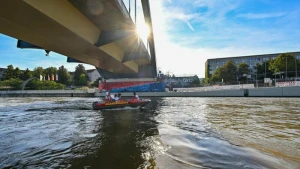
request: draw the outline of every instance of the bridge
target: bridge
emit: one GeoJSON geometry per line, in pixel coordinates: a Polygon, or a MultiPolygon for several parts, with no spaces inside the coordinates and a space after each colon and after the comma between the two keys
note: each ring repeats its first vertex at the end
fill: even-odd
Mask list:
{"type": "MultiPolygon", "coordinates": [[[[144,19],[150,30],[146,46],[136,32],[135,20],[131,18],[130,11],[126,6],[122,0],[4,0],[0,2],[0,33],[19,39],[17,46],[20,48],[30,48],[43,49],[48,53],[51,51],[67,56],[67,62],[78,62],[90,64],[95,66],[102,77],[106,79],[117,78],[155,78],[157,73],[154,38],[153,36],[151,14],[149,0],[141,0],[144,19]]],[[[132,3],[137,3],[133,0],[128,1],[132,3]]],[[[135,12],[136,16],[136,5],[135,4],[135,12]]]]}

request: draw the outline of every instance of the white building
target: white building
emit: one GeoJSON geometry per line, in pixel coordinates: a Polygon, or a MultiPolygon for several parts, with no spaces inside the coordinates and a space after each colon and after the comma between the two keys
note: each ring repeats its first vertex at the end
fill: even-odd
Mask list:
{"type": "MultiPolygon", "coordinates": [[[[208,77],[211,77],[215,70],[222,66],[228,61],[229,61],[233,60],[237,65],[241,63],[246,63],[248,64],[251,71],[255,70],[254,69],[254,67],[258,62],[258,64],[262,64],[262,63],[271,59],[275,59],[277,56],[281,54],[282,53],[276,53],[274,54],[269,54],[257,55],[245,56],[231,57],[217,58],[211,59],[207,59],[206,63],[205,64],[205,71],[207,76],[208,74],[208,77]]],[[[300,59],[300,52],[290,52],[290,53],[295,55],[297,59],[300,59]]]]}

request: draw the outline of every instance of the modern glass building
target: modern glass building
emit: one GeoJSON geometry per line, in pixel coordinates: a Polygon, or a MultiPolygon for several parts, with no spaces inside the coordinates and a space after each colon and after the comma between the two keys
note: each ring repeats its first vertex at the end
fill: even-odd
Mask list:
{"type": "MultiPolygon", "coordinates": [[[[233,60],[237,65],[241,63],[246,63],[248,64],[251,71],[253,72],[254,68],[254,67],[257,63],[261,64],[266,61],[270,59],[274,59],[279,55],[283,53],[276,53],[274,54],[268,54],[258,55],[242,56],[232,57],[220,58],[208,59],[205,64],[205,74],[206,78],[211,76],[215,70],[219,67],[224,65],[227,61],[233,60]]],[[[300,52],[288,52],[295,55],[297,59],[300,59],[300,52]]]]}

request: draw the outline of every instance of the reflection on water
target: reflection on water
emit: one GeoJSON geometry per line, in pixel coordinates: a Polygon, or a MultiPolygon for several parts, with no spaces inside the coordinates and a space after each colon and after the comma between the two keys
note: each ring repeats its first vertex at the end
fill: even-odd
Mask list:
{"type": "Polygon", "coordinates": [[[161,98],[153,99],[152,103],[145,110],[133,109],[128,109],[101,111],[92,110],[91,104],[97,98],[0,98],[0,168],[120,168],[234,168],[300,168],[300,131],[300,109],[298,105],[299,99],[253,98],[161,98]]]}

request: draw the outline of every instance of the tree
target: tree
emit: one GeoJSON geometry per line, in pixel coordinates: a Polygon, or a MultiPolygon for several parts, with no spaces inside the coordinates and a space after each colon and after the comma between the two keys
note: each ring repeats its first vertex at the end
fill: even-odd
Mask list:
{"type": "Polygon", "coordinates": [[[243,75],[245,74],[249,75],[250,73],[249,74],[250,69],[249,71],[249,65],[246,63],[241,63],[238,65],[237,72],[238,76],[240,80],[246,80],[244,79],[248,78],[243,75]]]}
{"type": "Polygon", "coordinates": [[[85,85],[87,81],[87,77],[85,68],[84,68],[83,64],[78,64],[78,66],[76,66],[74,74],[74,83],[77,85],[85,85]],[[85,78],[85,80],[83,79],[81,78],[85,78]],[[83,75],[85,76],[82,76],[83,75]]]}
{"type": "Polygon", "coordinates": [[[4,86],[8,86],[12,87],[16,89],[19,89],[21,85],[23,82],[22,80],[14,78],[10,78],[9,80],[5,80],[1,82],[1,85],[4,86]]]}
{"type": "Polygon", "coordinates": [[[210,66],[208,63],[206,69],[205,74],[205,78],[211,78],[209,77],[210,73],[209,72],[211,71],[210,66]]]}
{"type": "Polygon", "coordinates": [[[37,67],[35,68],[34,69],[32,73],[33,77],[35,77],[39,79],[41,74],[42,76],[44,71],[42,67],[37,67]]]}
{"type": "Polygon", "coordinates": [[[238,74],[239,76],[243,76],[243,74],[249,74],[249,65],[246,63],[240,63],[238,66],[238,74]]]}
{"type": "Polygon", "coordinates": [[[77,83],[77,85],[86,85],[87,83],[87,79],[85,74],[81,74],[79,79],[77,83]]]}
{"type": "Polygon", "coordinates": [[[212,75],[212,78],[211,76],[210,81],[215,82],[221,82],[222,79],[223,67],[218,67],[214,72],[212,75]]]}
{"type": "Polygon", "coordinates": [[[254,70],[258,72],[254,73],[257,75],[257,79],[262,79],[266,77],[267,78],[271,78],[273,74],[273,72],[270,68],[270,66],[274,60],[269,60],[262,63],[263,64],[258,64],[258,63],[254,66],[254,70]]]}
{"type": "Polygon", "coordinates": [[[291,76],[291,75],[294,76],[295,72],[295,67],[298,61],[296,60],[296,56],[290,53],[286,53],[278,55],[274,61],[270,62],[270,70],[275,73],[280,72],[286,72],[287,70],[287,74],[291,76]]]}
{"type": "Polygon", "coordinates": [[[237,68],[233,60],[230,61],[226,62],[224,66],[220,67],[217,69],[216,69],[211,78],[211,81],[214,82],[221,82],[223,78],[223,82],[227,82],[231,83],[231,82],[235,81],[237,72],[237,68]]]}
{"type": "Polygon", "coordinates": [[[234,61],[232,60],[227,62],[226,62],[224,66],[223,67],[222,78],[224,81],[225,82],[230,82],[235,81],[237,72],[237,68],[234,61]]]}
{"type": "Polygon", "coordinates": [[[70,83],[70,75],[66,68],[63,67],[65,66],[61,66],[61,68],[60,66],[57,72],[58,76],[58,82],[62,84],[65,84],[66,85],[70,83]]]}
{"type": "Polygon", "coordinates": [[[208,86],[210,81],[209,78],[204,78],[201,80],[201,84],[204,86],[208,86]]]}
{"type": "Polygon", "coordinates": [[[14,70],[14,78],[19,78],[20,80],[22,72],[21,71],[17,66],[14,70]]]}
{"type": "Polygon", "coordinates": [[[99,86],[99,81],[102,80],[102,77],[100,77],[96,80],[95,80],[93,84],[92,85],[92,86],[97,87],[99,86]]]}
{"type": "Polygon", "coordinates": [[[32,75],[31,71],[27,68],[22,74],[21,76],[21,80],[25,80],[24,81],[32,77],[32,75]]]}
{"type": "Polygon", "coordinates": [[[8,80],[14,78],[15,78],[14,73],[15,73],[13,65],[8,65],[6,70],[4,71],[3,76],[3,80],[8,80]]]}
{"type": "Polygon", "coordinates": [[[43,73],[46,77],[47,76],[49,75],[51,79],[52,74],[53,75],[55,76],[57,73],[57,68],[55,67],[49,67],[45,69],[43,73]]]}

